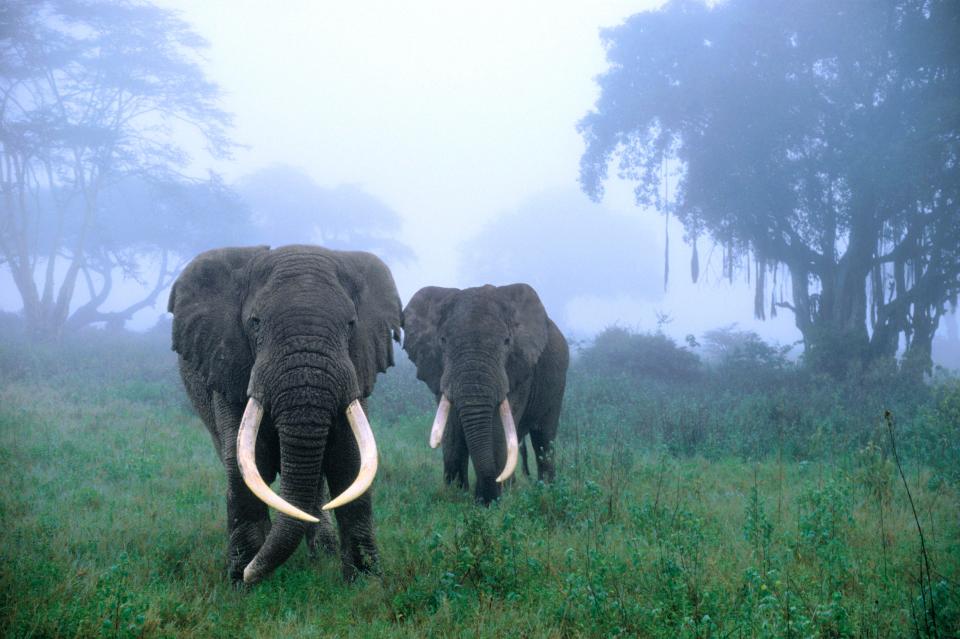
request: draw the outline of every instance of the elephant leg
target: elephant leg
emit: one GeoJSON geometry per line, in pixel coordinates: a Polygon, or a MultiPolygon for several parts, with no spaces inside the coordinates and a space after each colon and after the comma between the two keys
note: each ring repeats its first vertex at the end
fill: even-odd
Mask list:
{"type": "Polygon", "coordinates": [[[530,477],[530,472],[528,464],[528,454],[526,442],[526,437],[520,439],[519,445],[519,449],[522,462],[522,465],[525,476],[530,477]]]}
{"type": "Polygon", "coordinates": [[[336,554],[338,546],[337,534],[334,528],[331,512],[322,510],[321,506],[329,501],[331,497],[325,483],[321,481],[321,485],[318,491],[318,498],[313,508],[308,511],[321,521],[317,524],[308,524],[306,532],[306,542],[309,554],[315,558],[322,554],[332,556],[336,554]]]}
{"type": "Polygon", "coordinates": [[[554,452],[552,432],[541,430],[530,430],[530,436],[537,463],[538,476],[538,480],[546,482],[552,482],[555,477],[554,452]]]}
{"type": "MultiPolygon", "coordinates": [[[[243,570],[256,554],[264,542],[271,525],[266,505],[249,490],[242,478],[237,461],[236,450],[236,435],[242,414],[242,407],[232,406],[216,392],[213,400],[217,434],[217,439],[221,444],[219,453],[225,468],[227,479],[228,574],[235,583],[243,583],[243,570]]],[[[269,484],[275,479],[277,472],[276,464],[269,450],[270,444],[267,437],[260,437],[257,443],[257,465],[264,480],[269,484]]]]}
{"type": "MultiPolygon", "coordinates": [[[[369,573],[378,571],[379,557],[374,536],[372,510],[372,490],[368,491],[352,502],[334,509],[339,530],[340,548],[343,576],[348,581],[352,581],[358,572],[369,573]]],[[[330,430],[323,467],[331,495],[338,495],[351,485],[359,473],[360,461],[359,449],[345,418],[340,418],[330,430]]]]}
{"type": "Polygon", "coordinates": [[[454,483],[463,490],[469,490],[468,468],[469,456],[466,441],[458,421],[455,421],[452,415],[450,421],[455,423],[449,423],[443,437],[444,480],[448,484],[454,483]]]}

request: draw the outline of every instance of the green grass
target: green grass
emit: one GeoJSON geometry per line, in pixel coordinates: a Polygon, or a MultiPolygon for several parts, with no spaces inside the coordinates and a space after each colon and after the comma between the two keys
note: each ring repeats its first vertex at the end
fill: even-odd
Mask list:
{"type": "Polygon", "coordinates": [[[223,473],[204,428],[182,399],[168,351],[127,345],[98,361],[82,353],[63,365],[6,355],[0,386],[0,636],[30,637],[599,636],[712,637],[933,636],[933,610],[939,636],[956,635],[960,619],[960,494],[955,480],[917,453],[906,460],[904,470],[925,537],[932,572],[921,591],[919,538],[907,494],[896,468],[883,421],[848,447],[837,451],[822,442],[787,449],[768,442],[751,454],[725,452],[723,434],[711,432],[731,420],[752,420],[759,429],[770,414],[746,402],[715,415],[683,393],[644,398],[650,389],[637,388],[629,400],[623,396],[629,382],[573,372],[558,444],[558,481],[546,487],[521,476],[498,504],[488,509],[476,507],[469,496],[442,485],[440,454],[425,445],[432,414],[429,395],[403,366],[382,377],[370,410],[382,457],[373,498],[383,575],[345,584],[336,558],[310,559],[303,547],[271,577],[248,592],[235,592],[225,576],[225,510],[223,473]],[[704,425],[690,425],[705,410],[704,425]]]}

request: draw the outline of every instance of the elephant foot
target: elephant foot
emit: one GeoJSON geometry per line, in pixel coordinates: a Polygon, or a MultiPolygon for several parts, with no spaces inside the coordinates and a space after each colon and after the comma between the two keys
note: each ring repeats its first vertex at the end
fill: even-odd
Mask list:
{"type": "Polygon", "coordinates": [[[453,470],[445,470],[444,475],[444,481],[446,485],[455,485],[462,490],[469,490],[469,485],[466,473],[462,473],[458,468],[453,470]]]}
{"type": "Polygon", "coordinates": [[[495,478],[490,478],[478,477],[475,486],[475,498],[477,502],[487,507],[490,503],[499,498],[501,490],[501,486],[496,482],[495,478]]]}
{"type": "Polygon", "coordinates": [[[341,553],[342,567],[342,573],[345,581],[352,582],[360,575],[380,575],[380,568],[379,555],[375,544],[371,540],[355,543],[353,548],[348,553],[341,553]]]}
{"type": "Polygon", "coordinates": [[[331,516],[328,511],[320,511],[320,515],[317,515],[320,520],[319,524],[311,524],[307,527],[306,536],[306,541],[309,555],[313,558],[319,558],[321,555],[332,556],[336,555],[338,548],[338,541],[337,534],[334,528],[331,516]]]}
{"type": "Polygon", "coordinates": [[[241,588],[243,582],[243,570],[253,559],[263,544],[272,524],[268,517],[267,519],[254,522],[245,522],[237,524],[230,533],[228,552],[228,574],[235,587],[241,588]]]}

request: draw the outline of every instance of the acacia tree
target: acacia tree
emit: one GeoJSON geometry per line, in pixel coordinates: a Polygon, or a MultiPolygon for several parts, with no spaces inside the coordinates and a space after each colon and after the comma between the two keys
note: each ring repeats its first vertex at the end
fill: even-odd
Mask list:
{"type": "Polygon", "coordinates": [[[739,269],[754,272],[756,316],[789,308],[804,339],[806,360],[816,368],[840,373],[850,363],[895,356],[902,336],[909,359],[928,369],[932,337],[947,306],[956,302],[960,281],[960,15],[950,0],[909,0],[819,3],[760,0],[730,0],[712,7],[688,0],[673,0],[658,11],[638,14],[603,34],[610,67],[598,80],[602,93],[593,110],[578,123],[587,146],[581,160],[581,185],[590,196],[601,199],[610,161],[616,159],[619,177],[635,181],[637,204],[652,205],[679,217],[693,246],[702,235],[723,246],[726,276],[739,269]],[[661,189],[668,172],[677,180],[668,200],[661,189]],[[782,285],[788,275],[789,296],[782,285]]]}
{"type": "MultiPolygon", "coordinates": [[[[75,329],[97,322],[120,326],[141,309],[153,307],[161,293],[168,288],[191,257],[204,250],[218,246],[247,243],[252,234],[249,209],[237,193],[214,176],[205,181],[178,181],[157,183],[133,176],[106,188],[99,194],[97,215],[86,242],[84,264],[81,268],[82,288],[87,297],[69,315],[65,328],[75,329]],[[108,309],[117,275],[136,280],[143,288],[142,297],[108,309]]],[[[63,236],[67,247],[73,244],[83,220],[81,207],[67,207],[63,236]]]]}
{"type": "MultiPolygon", "coordinates": [[[[115,267],[130,273],[138,242],[121,247],[103,236],[104,194],[133,178],[161,193],[193,188],[194,195],[219,193],[217,181],[191,181],[180,173],[191,159],[174,136],[193,135],[206,142],[208,151],[218,157],[227,157],[231,145],[225,133],[231,118],[218,107],[219,88],[205,78],[196,56],[206,43],[172,12],[144,2],[108,2],[97,0],[12,0],[0,6],[0,185],[3,207],[0,217],[0,258],[11,273],[22,300],[25,320],[35,334],[58,335],[64,328],[102,319],[91,304],[109,295],[111,273],[115,267]],[[70,319],[80,278],[86,281],[90,300],[70,319]]],[[[154,298],[176,272],[161,255],[160,280],[147,296],[154,298]]],[[[130,218],[144,211],[123,206],[130,218]]],[[[169,216],[184,212],[179,208],[165,211],[169,216]]]]}
{"type": "Polygon", "coordinates": [[[234,186],[251,210],[251,242],[265,243],[273,245],[308,242],[316,242],[330,248],[345,250],[372,250],[389,263],[409,261],[413,258],[413,251],[405,244],[394,238],[401,228],[401,219],[398,213],[383,202],[355,185],[340,185],[334,188],[323,188],[301,169],[285,165],[275,165],[258,170],[238,180],[234,186]]]}

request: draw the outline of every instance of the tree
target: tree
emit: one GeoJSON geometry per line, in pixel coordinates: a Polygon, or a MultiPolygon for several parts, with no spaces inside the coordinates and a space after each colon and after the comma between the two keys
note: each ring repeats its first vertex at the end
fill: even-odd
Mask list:
{"type": "Polygon", "coordinates": [[[578,296],[612,297],[619,295],[631,295],[642,298],[657,299],[662,295],[662,282],[644,275],[657,268],[653,254],[655,249],[637,250],[637,236],[643,232],[639,221],[628,216],[619,215],[591,202],[575,188],[547,190],[526,200],[515,210],[507,213],[487,224],[478,235],[464,244],[460,269],[469,281],[502,285],[522,281],[533,285],[553,317],[561,317],[568,303],[578,296]]]}
{"type": "Polygon", "coordinates": [[[397,212],[356,185],[340,185],[331,189],[321,187],[300,169],[284,165],[275,165],[257,171],[240,179],[236,184],[236,188],[251,209],[255,231],[250,241],[275,245],[309,242],[317,242],[329,248],[348,250],[365,250],[374,252],[388,262],[412,260],[413,252],[409,247],[393,238],[400,230],[401,220],[397,212]]]}
{"type": "Polygon", "coordinates": [[[581,161],[581,185],[593,198],[601,199],[610,161],[618,158],[618,176],[635,181],[637,204],[653,205],[680,218],[695,249],[698,236],[706,236],[725,247],[725,272],[753,271],[757,317],[784,307],[792,311],[805,343],[805,360],[816,368],[839,373],[849,364],[895,356],[902,336],[906,344],[906,358],[929,370],[931,342],[939,320],[960,289],[960,13],[950,0],[818,3],[759,0],[731,0],[711,7],[687,0],[674,0],[655,12],[639,14],[603,34],[611,67],[599,80],[602,96],[578,125],[587,145],[581,161]],[[661,194],[664,179],[677,179],[669,199],[661,194]],[[783,293],[784,270],[790,279],[791,300],[783,293]]]}
{"type": "MultiPolygon", "coordinates": [[[[98,321],[120,326],[140,310],[154,306],[160,294],[170,286],[190,258],[202,251],[220,246],[245,243],[252,234],[249,210],[238,194],[227,186],[215,175],[206,180],[155,183],[136,177],[129,177],[104,189],[98,197],[98,212],[86,242],[84,265],[80,268],[85,286],[86,300],[72,311],[65,327],[74,330],[98,321]],[[145,287],[142,297],[114,310],[102,310],[111,299],[116,274],[135,280],[145,287]]],[[[68,206],[65,211],[63,237],[67,246],[73,245],[82,225],[82,206],[68,206]]]]}
{"type": "MultiPolygon", "coordinates": [[[[65,328],[100,319],[91,304],[109,294],[113,268],[133,273],[131,264],[142,242],[121,244],[118,228],[103,225],[110,206],[114,222],[127,221],[126,231],[158,220],[133,217],[147,212],[118,201],[106,202],[104,196],[136,183],[164,195],[167,204],[188,194],[209,196],[223,191],[217,181],[190,180],[181,174],[192,158],[176,140],[194,134],[215,157],[227,157],[231,146],[225,132],[231,118],[218,107],[219,89],[205,78],[196,57],[206,43],[172,12],[144,2],[107,2],[99,0],[12,0],[0,6],[0,184],[3,206],[0,216],[0,260],[10,271],[23,303],[24,318],[34,334],[56,336],[65,328]],[[74,313],[80,277],[86,281],[90,300],[74,313]]],[[[162,257],[160,287],[175,275],[162,257]]],[[[153,214],[170,215],[172,210],[152,208],[153,214]]],[[[155,286],[147,296],[155,299],[158,290],[155,286]]]]}

